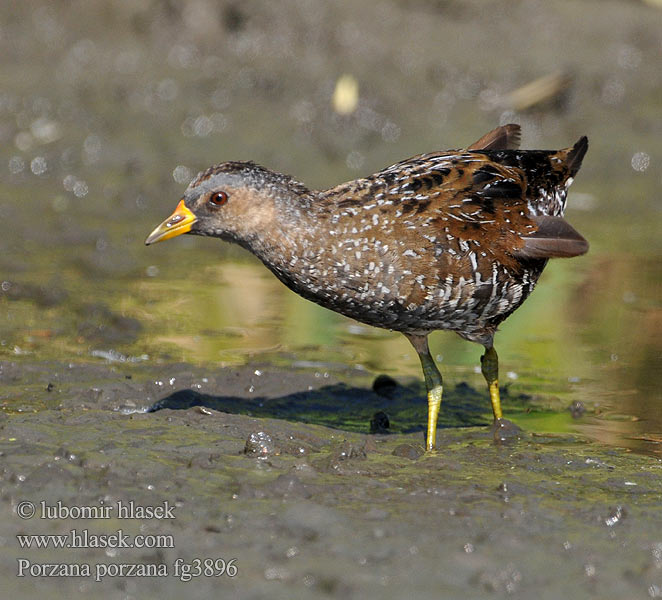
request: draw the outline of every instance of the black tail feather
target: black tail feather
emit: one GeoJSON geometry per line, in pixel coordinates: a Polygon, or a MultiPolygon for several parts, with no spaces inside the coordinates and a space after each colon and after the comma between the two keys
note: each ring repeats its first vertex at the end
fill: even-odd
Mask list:
{"type": "Polygon", "coordinates": [[[582,161],[588,149],[588,139],[586,136],[582,136],[576,143],[568,154],[567,161],[567,165],[571,176],[574,177],[581,167],[582,161]]]}

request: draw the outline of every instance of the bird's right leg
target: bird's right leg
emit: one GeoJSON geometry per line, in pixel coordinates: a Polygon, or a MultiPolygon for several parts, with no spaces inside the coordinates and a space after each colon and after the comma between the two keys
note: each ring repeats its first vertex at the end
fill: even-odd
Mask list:
{"type": "Polygon", "coordinates": [[[426,450],[430,451],[435,449],[436,442],[436,433],[438,417],[441,404],[443,385],[442,377],[429,351],[427,335],[418,335],[404,334],[408,339],[418,354],[423,370],[426,385],[428,401],[428,417],[426,443],[426,450]]]}

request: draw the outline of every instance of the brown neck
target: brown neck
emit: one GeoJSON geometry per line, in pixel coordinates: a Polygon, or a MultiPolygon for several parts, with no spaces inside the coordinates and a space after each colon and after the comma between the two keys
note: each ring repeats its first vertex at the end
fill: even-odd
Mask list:
{"type": "Polygon", "coordinates": [[[277,196],[270,202],[265,204],[259,212],[242,238],[234,240],[257,256],[263,263],[273,271],[279,266],[289,264],[294,257],[301,259],[301,252],[310,244],[310,236],[314,234],[320,224],[319,219],[314,213],[314,195],[312,191],[304,195],[285,193],[277,196]]]}

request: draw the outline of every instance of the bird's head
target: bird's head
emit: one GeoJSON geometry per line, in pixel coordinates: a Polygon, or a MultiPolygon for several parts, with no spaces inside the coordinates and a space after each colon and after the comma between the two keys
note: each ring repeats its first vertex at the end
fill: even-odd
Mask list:
{"type": "Polygon", "coordinates": [[[203,171],[190,183],[174,212],[147,237],[144,244],[149,245],[186,233],[197,235],[212,236],[246,245],[255,237],[267,235],[283,205],[294,206],[293,198],[305,196],[308,190],[290,177],[273,172],[251,162],[226,162],[203,171]]]}

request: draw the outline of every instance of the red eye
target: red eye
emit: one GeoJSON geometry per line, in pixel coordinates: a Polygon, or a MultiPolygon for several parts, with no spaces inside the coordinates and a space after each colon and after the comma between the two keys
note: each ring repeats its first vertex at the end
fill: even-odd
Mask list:
{"type": "Polygon", "coordinates": [[[209,203],[215,207],[219,207],[224,205],[228,201],[228,196],[226,192],[223,191],[213,192],[209,199],[209,203]]]}

